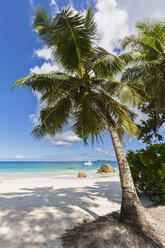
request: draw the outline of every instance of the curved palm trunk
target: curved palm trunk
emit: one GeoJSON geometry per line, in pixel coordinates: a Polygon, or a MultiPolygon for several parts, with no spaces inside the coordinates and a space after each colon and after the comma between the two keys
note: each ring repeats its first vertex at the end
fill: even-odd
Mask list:
{"type": "Polygon", "coordinates": [[[144,210],[141,204],[137,195],[136,191],[129,166],[125,155],[123,151],[122,146],[115,128],[113,126],[109,126],[109,128],[113,143],[115,150],[119,168],[121,184],[122,192],[122,197],[121,210],[120,217],[121,221],[128,222],[126,223],[142,224],[146,224],[146,222],[144,210]]]}

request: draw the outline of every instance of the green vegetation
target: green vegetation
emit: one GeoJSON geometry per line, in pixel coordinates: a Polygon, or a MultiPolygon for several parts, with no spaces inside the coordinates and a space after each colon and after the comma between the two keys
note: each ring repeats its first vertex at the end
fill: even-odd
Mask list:
{"type": "Polygon", "coordinates": [[[140,139],[145,143],[150,144],[154,141],[155,142],[163,141],[163,137],[160,133],[160,130],[162,126],[165,122],[165,110],[161,109],[157,107],[157,102],[156,98],[152,98],[149,102],[147,102],[143,105],[140,107],[141,112],[147,115],[147,120],[141,120],[140,126],[139,124],[138,127],[138,139],[140,139]]]}
{"type": "Polygon", "coordinates": [[[127,158],[130,165],[135,185],[137,190],[146,194],[152,198],[157,202],[163,202],[165,198],[165,144],[152,144],[153,141],[158,142],[163,140],[163,138],[160,134],[160,129],[165,122],[165,47],[165,25],[163,20],[151,20],[150,19],[141,22],[137,22],[136,26],[138,33],[137,35],[131,35],[123,39],[122,44],[122,49],[129,49],[129,52],[123,55],[127,61],[128,67],[122,75],[122,81],[128,84],[136,83],[144,86],[146,102],[143,105],[139,106],[140,110],[148,116],[147,120],[141,120],[141,124],[138,127],[138,138],[149,145],[144,149],[139,150],[135,152],[129,151],[127,155],[127,158]]]}
{"type": "Polygon", "coordinates": [[[145,90],[146,96],[146,102],[141,108],[142,112],[148,115],[147,121],[142,121],[142,125],[139,126],[139,138],[142,138],[143,141],[148,143],[152,142],[153,138],[158,140],[162,140],[162,136],[158,133],[161,126],[165,123],[165,59],[165,27],[164,20],[153,20],[147,19],[149,20],[137,22],[136,26],[138,33],[137,35],[131,35],[123,39],[122,44],[122,49],[129,49],[130,51],[124,55],[128,65],[130,66],[125,71],[122,76],[122,81],[127,82],[127,84],[137,83],[143,85],[145,90]]]}
{"type": "Polygon", "coordinates": [[[136,152],[130,151],[128,151],[127,155],[127,159],[129,163],[136,188],[139,193],[142,192],[144,193],[156,202],[161,203],[165,202],[165,144],[151,144],[146,147],[146,149],[137,150],[136,152]]]}

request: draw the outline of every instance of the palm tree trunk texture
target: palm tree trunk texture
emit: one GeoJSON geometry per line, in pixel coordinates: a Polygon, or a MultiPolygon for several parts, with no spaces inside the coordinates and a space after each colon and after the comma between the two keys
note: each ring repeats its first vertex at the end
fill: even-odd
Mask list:
{"type": "Polygon", "coordinates": [[[122,146],[115,128],[111,125],[109,128],[115,150],[119,168],[121,184],[122,192],[122,199],[120,217],[121,221],[129,223],[140,224],[146,224],[145,213],[143,208],[137,195],[131,173],[130,168],[125,155],[123,151],[122,146]]]}

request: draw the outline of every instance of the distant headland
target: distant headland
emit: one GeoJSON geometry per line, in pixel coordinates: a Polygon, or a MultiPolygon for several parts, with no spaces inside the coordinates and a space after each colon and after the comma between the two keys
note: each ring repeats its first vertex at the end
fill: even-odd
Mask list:
{"type": "Polygon", "coordinates": [[[100,159],[92,162],[101,162],[105,163],[106,162],[107,163],[116,162],[118,161],[108,160],[104,160],[100,159]]]}

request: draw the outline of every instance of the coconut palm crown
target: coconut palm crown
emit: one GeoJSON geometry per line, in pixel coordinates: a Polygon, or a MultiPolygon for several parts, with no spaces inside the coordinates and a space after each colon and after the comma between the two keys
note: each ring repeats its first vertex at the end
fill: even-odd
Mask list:
{"type": "Polygon", "coordinates": [[[122,41],[122,50],[126,49],[130,50],[125,55],[128,64],[132,65],[131,67],[127,68],[122,77],[122,81],[129,83],[134,82],[139,82],[144,84],[146,92],[149,98],[151,97],[156,98],[157,106],[163,108],[164,108],[165,100],[164,96],[165,94],[165,25],[164,20],[150,19],[145,20],[136,22],[136,26],[138,33],[137,35],[132,35],[125,37],[122,41]]]}
{"type": "Polygon", "coordinates": [[[89,7],[85,17],[79,12],[77,13],[73,10],[69,8],[64,9],[54,17],[47,14],[44,8],[41,7],[36,9],[34,16],[34,27],[45,44],[49,47],[53,48],[52,55],[62,70],[64,72],[52,72],[48,74],[33,75],[19,80],[13,85],[22,86],[28,86],[33,90],[41,93],[41,97],[40,102],[43,107],[40,113],[40,119],[41,123],[33,129],[33,135],[38,138],[42,137],[47,134],[54,135],[58,132],[62,131],[62,128],[69,123],[72,123],[72,128],[74,132],[86,142],[88,138],[97,139],[102,137],[107,128],[108,123],[114,125],[121,139],[124,133],[128,132],[132,135],[136,135],[136,126],[133,121],[134,115],[124,104],[127,103],[134,105],[139,104],[141,98],[133,87],[132,88],[114,79],[115,75],[122,71],[124,65],[124,61],[100,47],[93,48],[93,44],[96,37],[96,25],[94,21],[91,7],[89,7]],[[113,91],[113,96],[120,97],[120,103],[111,96],[113,91]]]}

